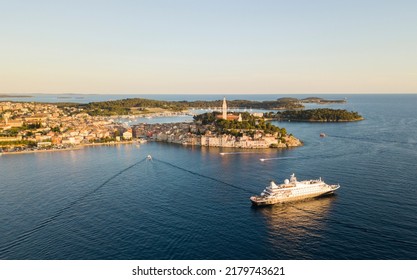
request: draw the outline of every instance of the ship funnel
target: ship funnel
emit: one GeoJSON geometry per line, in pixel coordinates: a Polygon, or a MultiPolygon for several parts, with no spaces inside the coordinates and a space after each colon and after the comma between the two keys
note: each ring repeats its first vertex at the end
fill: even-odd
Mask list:
{"type": "Polygon", "coordinates": [[[271,180],[270,187],[273,188],[278,188],[278,187],[273,180],[272,182],[271,180]]]}

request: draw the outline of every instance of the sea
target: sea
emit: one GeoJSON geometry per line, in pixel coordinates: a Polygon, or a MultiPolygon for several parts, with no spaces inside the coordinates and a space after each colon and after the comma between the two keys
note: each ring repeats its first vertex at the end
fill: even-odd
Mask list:
{"type": "MultiPolygon", "coordinates": [[[[189,146],[151,142],[140,144],[86,147],[77,150],[0,156],[0,259],[25,260],[108,260],[188,260],[224,259],[229,260],[300,260],[311,259],[322,260],[417,259],[417,95],[389,94],[352,95],[321,95],[329,99],[346,99],[347,103],[322,105],[309,104],[308,108],[327,107],[357,111],[364,117],[364,121],[344,123],[319,123],[273,122],[302,140],[305,146],[289,149],[247,150],[189,146]],[[294,173],[300,180],[319,178],[330,184],[341,184],[335,195],[286,204],[263,207],[252,207],[249,196],[261,193],[271,180],[280,183],[294,173]],[[150,154],[153,160],[145,159],[150,154]]],[[[152,99],[179,100],[220,100],[224,95],[152,95],[152,99]]],[[[229,99],[271,100],[284,96],[272,95],[225,95],[229,99]]],[[[70,99],[86,102],[108,100],[110,96],[98,95],[77,97],[73,95],[70,99]]],[[[191,116],[170,117],[167,121],[191,121],[191,116]]],[[[48,100],[63,101],[62,96],[50,95],[48,100]]],[[[45,97],[35,96],[32,101],[44,101],[45,97]]],[[[131,97],[120,94],[117,99],[131,97]]]]}

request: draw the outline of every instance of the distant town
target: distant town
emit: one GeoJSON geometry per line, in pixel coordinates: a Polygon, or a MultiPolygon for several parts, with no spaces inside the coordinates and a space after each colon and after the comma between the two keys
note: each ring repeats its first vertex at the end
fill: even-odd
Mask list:
{"type": "MultiPolygon", "coordinates": [[[[225,98],[221,101],[173,102],[139,99],[128,99],[84,104],[64,103],[58,103],[12,102],[8,101],[0,102],[0,153],[16,153],[72,149],[88,145],[112,144],[153,141],[190,145],[217,147],[248,148],[285,148],[301,146],[303,142],[291,134],[287,134],[286,129],[272,125],[268,120],[301,121],[354,121],[363,119],[358,113],[341,110],[324,109],[302,110],[302,103],[309,103],[314,102],[318,104],[342,103],[346,100],[326,100],[315,97],[301,100],[293,98],[280,98],[274,103],[261,103],[268,106],[277,106],[281,109],[291,109],[286,111],[275,113],[270,112],[266,113],[233,112],[225,98]],[[133,119],[137,117],[170,116],[192,114],[189,110],[191,105],[199,108],[209,105],[217,105],[218,110],[195,116],[193,122],[155,124],[139,123],[133,125],[120,121],[123,117],[133,119]]],[[[250,101],[230,101],[232,105],[245,104],[250,101]]]]}
{"type": "MultiPolygon", "coordinates": [[[[141,124],[130,126],[117,121],[117,116],[92,116],[84,111],[84,109],[72,106],[58,106],[54,104],[15,102],[0,102],[0,152],[5,153],[30,152],[50,150],[60,150],[73,148],[85,145],[127,143],[134,141],[160,141],[188,145],[194,145],[224,147],[251,148],[285,147],[302,145],[300,141],[292,136],[284,134],[280,130],[272,133],[265,133],[262,129],[249,126],[245,129],[234,130],[219,130],[219,126],[198,121],[187,123],[141,124]]],[[[240,116],[236,116],[227,113],[227,107],[225,99],[221,118],[236,118],[231,122],[241,122],[247,125],[245,120],[238,120],[240,116]]],[[[165,115],[180,114],[166,111],[165,115]]],[[[262,116],[257,116],[259,122],[262,116]]]]}
{"type": "Polygon", "coordinates": [[[31,103],[9,102],[0,102],[0,113],[2,116],[0,123],[0,151],[4,153],[7,152],[14,152],[48,150],[56,150],[72,148],[79,145],[83,145],[95,143],[103,143],[115,141],[130,140],[132,137],[131,129],[129,130],[109,117],[95,116],[90,116],[81,109],[69,107],[60,108],[56,105],[51,104],[31,103]]]}

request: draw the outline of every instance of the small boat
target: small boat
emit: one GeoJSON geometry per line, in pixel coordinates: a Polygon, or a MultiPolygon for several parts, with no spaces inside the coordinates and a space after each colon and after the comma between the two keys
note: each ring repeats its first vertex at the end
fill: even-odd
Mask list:
{"type": "Polygon", "coordinates": [[[324,133],[320,133],[320,137],[323,137],[321,138],[326,137],[326,134],[324,133]]]}
{"type": "Polygon", "coordinates": [[[152,156],[150,155],[149,155],[145,158],[149,161],[150,160],[152,160],[152,156]]]}

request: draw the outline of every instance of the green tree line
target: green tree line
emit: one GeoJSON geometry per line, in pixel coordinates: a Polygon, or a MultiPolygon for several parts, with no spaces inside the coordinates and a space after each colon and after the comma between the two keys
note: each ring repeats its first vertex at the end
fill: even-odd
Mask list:
{"type": "MultiPolygon", "coordinates": [[[[87,104],[65,103],[58,103],[58,107],[71,107],[82,108],[87,113],[92,116],[101,115],[105,116],[118,115],[126,115],[130,113],[132,108],[140,108],[144,110],[147,108],[159,108],[171,111],[179,111],[194,108],[222,107],[222,100],[208,101],[166,101],[138,98],[130,98],[128,99],[124,99],[112,101],[92,102],[87,104]]],[[[275,109],[279,108],[292,109],[297,109],[305,107],[298,101],[300,100],[293,98],[281,98],[273,101],[260,101],[238,100],[233,100],[227,101],[228,107],[262,109],[275,109]]]]}
{"type": "Polygon", "coordinates": [[[274,113],[272,112],[264,114],[268,118],[272,118],[277,120],[286,121],[308,121],[331,122],[354,121],[362,120],[364,118],[357,112],[349,111],[342,109],[336,109],[323,108],[319,109],[301,110],[286,111],[274,113]]]}
{"type": "Polygon", "coordinates": [[[287,133],[285,128],[280,128],[271,124],[271,123],[266,121],[262,118],[256,117],[247,112],[241,113],[242,121],[240,122],[236,120],[230,120],[218,119],[215,117],[221,113],[219,112],[210,112],[194,116],[194,120],[200,122],[205,125],[210,124],[214,125],[219,133],[228,134],[232,134],[234,135],[243,131],[247,132],[252,131],[253,134],[255,130],[260,130],[267,134],[279,133],[281,136],[285,136],[287,133]]]}

